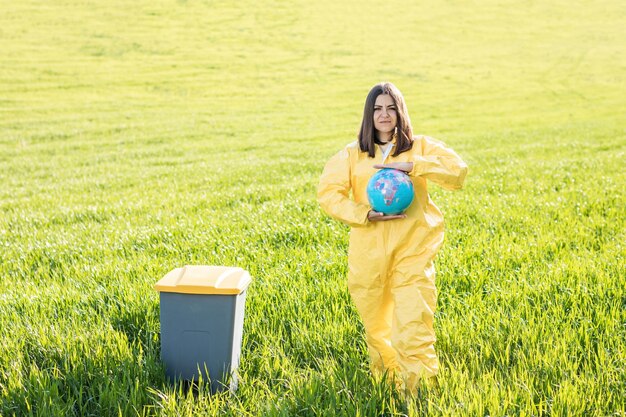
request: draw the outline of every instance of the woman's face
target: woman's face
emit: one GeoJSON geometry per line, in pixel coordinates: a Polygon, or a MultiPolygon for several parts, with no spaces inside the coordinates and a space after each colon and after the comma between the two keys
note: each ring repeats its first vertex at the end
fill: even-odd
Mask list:
{"type": "Polygon", "coordinates": [[[374,107],[374,126],[378,133],[384,133],[382,134],[393,132],[397,123],[397,108],[391,96],[387,94],[381,94],[376,99],[374,107]]]}

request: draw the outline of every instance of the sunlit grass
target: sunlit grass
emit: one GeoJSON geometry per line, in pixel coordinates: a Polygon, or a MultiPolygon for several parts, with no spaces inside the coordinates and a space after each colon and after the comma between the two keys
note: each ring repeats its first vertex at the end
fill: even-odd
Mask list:
{"type": "Polygon", "coordinates": [[[626,406],[625,202],[625,18],[621,2],[442,3],[306,2],[188,2],[22,2],[0,5],[0,408],[0,415],[211,415],[326,416],[330,415],[589,416],[624,415],[626,406]],[[317,180],[326,160],[355,136],[367,90],[380,80],[393,81],[405,94],[415,130],[444,140],[466,159],[471,170],[464,191],[449,193],[432,186],[430,193],[447,218],[446,242],[437,260],[439,297],[436,325],[442,369],[437,386],[424,387],[407,403],[386,382],[370,377],[362,328],[345,286],[347,228],[321,214],[314,197],[317,180]],[[166,383],[159,357],[159,304],[153,284],[171,269],[187,264],[237,265],[249,270],[254,279],[248,293],[238,392],[211,396],[203,383],[195,393],[166,383]]]}

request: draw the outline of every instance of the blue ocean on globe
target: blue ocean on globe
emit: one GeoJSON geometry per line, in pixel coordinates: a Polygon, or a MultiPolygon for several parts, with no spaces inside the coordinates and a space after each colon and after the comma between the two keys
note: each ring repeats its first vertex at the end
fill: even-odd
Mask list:
{"type": "Polygon", "coordinates": [[[373,210],[383,213],[387,215],[399,214],[403,212],[409,207],[413,200],[414,196],[414,191],[412,182],[410,178],[405,172],[394,169],[386,168],[380,170],[373,175],[369,181],[367,187],[367,194],[369,202],[373,210]]]}

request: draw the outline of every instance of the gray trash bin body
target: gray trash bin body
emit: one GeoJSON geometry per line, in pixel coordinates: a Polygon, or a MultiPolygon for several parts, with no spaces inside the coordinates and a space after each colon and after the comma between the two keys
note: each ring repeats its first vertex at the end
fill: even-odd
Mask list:
{"type": "Polygon", "coordinates": [[[165,365],[166,375],[170,380],[180,380],[197,381],[201,378],[205,381],[210,381],[212,392],[228,389],[234,391],[237,387],[236,369],[238,369],[243,329],[246,289],[251,280],[248,273],[240,268],[201,266],[188,266],[171,271],[154,287],[160,291],[161,357],[165,365]]]}

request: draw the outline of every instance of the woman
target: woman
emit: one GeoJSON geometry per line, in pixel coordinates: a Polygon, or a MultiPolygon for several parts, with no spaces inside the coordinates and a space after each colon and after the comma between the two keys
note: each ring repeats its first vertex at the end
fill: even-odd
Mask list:
{"type": "Polygon", "coordinates": [[[324,168],[318,188],[318,200],[323,210],[333,217],[351,226],[348,259],[348,288],[364,324],[372,369],[375,374],[384,372],[401,377],[397,380],[401,388],[414,393],[420,379],[435,376],[438,371],[438,360],[434,349],[435,337],[433,321],[437,295],[433,260],[443,241],[444,233],[443,216],[427,194],[427,179],[448,190],[461,189],[468,167],[456,153],[439,142],[425,136],[414,136],[404,99],[399,90],[391,83],[381,83],[374,86],[367,96],[358,141],[351,143],[331,158],[324,168]],[[366,188],[370,178],[379,168],[394,168],[406,172],[413,182],[415,195],[413,202],[404,214],[388,215],[372,210],[368,203],[366,188]]]}

